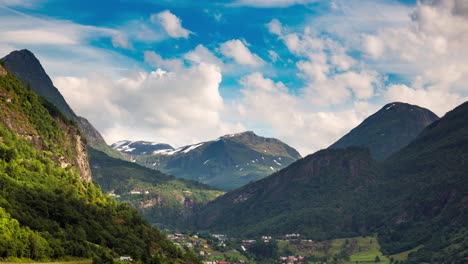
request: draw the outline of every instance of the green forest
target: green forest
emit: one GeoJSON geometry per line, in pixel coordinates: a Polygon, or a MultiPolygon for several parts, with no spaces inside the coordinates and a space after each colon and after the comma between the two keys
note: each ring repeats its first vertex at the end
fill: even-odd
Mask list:
{"type": "Polygon", "coordinates": [[[72,161],[75,157],[69,135],[79,133],[74,122],[68,120],[54,107],[39,97],[10,74],[0,78],[0,258],[5,260],[11,258],[27,258],[37,260],[58,259],[67,256],[94,258],[97,262],[106,260],[111,262],[113,257],[121,255],[130,255],[135,259],[150,263],[196,263],[197,259],[189,252],[174,246],[164,235],[144,221],[136,210],[125,204],[120,204],[103,194],[100,189],[91,183],[81,179],[79,168],[72,164],[66,167],[59,165],[62,160],[72,161]]]}

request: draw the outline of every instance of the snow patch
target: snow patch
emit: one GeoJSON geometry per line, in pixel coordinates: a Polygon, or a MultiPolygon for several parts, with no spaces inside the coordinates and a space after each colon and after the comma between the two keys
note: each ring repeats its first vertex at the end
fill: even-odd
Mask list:
{"type": "Polygon", "coordinates": [[[384,110],[389,110],[390,109],[394,106],[396,105],[394,104],[391,105],[384,110]]]}
{"type": "Polygon", "coordinates": [[[270,166],[270,168],[273,172],[274,171],[276,170],[274,168],[270,166]]]}
{"type": "Polygon", "coordinates": [[[124,150],[122,151],[127,152],[131,152],[137,148],[128,148],[128,147],[124,150]]]}
{"type": "Polygon", "coordinates": [[[201,143],[199,144],[193,145],[189,147],[182,151],[183,153],[187,153],[203,145],[205,143],[201,143]]]}
{"type": "Polygon", "coordinates": [[[207,160],[203,163],[205,165],[211,160],[207,160]]]}
{"type": "Polygon", "coordinates": [[[274,159],[273,161],[278,165],[281,166],[283,165],[274,159]]]}

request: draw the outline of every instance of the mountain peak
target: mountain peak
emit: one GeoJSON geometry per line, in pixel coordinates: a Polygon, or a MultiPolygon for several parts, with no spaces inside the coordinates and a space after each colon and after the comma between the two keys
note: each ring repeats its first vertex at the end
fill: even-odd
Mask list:
{"type": "Polygon", "coordinates": [[[418,106],[400,102],[392,102],[384,106],[378,111],[366,119],[359,125],[332,145],[329,148],[344,148],[352,146],[365,147],[369,148],[373,158],[380,160],[385,159],[405,146],[409,143],[427,126],[438,119],[437,115],[427,109],[418,106]]]}
{"type": "Polygon", "coordinates": [[[77,117],[58,90],[53,84],[52,81],[45,71],[40,62],[32,52],[26,49],[14,51],[1,59],[9,71],[40,96],[52,103],[64,114],[69,118],[77,119],[77,117]]]}
{"type": "Polygon", "coordinates": [[[224,138],[237,137],[246,135],[249,136],[258,136],[252,131],[243,131],[245,132],[241,132],[232,134],[227,134],[221,137],[224,138]]]}

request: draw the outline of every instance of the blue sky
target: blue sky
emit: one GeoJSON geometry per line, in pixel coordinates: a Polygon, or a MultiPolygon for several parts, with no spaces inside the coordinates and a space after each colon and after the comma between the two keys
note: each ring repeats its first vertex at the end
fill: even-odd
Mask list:
{"type": "Polygon", "coordinates": [[[88,118],[102,133],[109,143],[124,139],[141,139],[168,143],[178,146],[213,139],[223,134],[252,130],[261,135],[279,138],[306,154],[328,146],[385,104],[394,101],[402,101],[426,107],[441,115],[467,99],[468,52],[464,50],[468,40],[468,5],[464,0],[417,1],[375,0],[305,0],[141,1],[0,0],[0,57],[15,49],[29,48],[41,61],[56,85],[76,112],[88,118]]]}

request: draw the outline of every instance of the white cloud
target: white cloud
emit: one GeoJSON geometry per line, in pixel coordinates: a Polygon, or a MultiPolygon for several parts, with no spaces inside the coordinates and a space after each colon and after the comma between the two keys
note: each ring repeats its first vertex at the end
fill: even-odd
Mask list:
{"type": "MultiPolygon", "coordinates": [[[[199,60],[188,67],[182,65],[172,66],[172,61],[163,59],[154,52],[146,52],[146,61],[153,62],[156,67],[160,64],[169,64],[169,71],[164,71],[160,69],[150,72],[136,72],[120,78],[113,78],[95,73],[80,78],[65,76],[55,78],[54,82],[66,99],[77,113],[87,117],[98,128],[109,143],[126,138],[135,140],[142,139],[168,143],[176,145],[182,145],[216,138],[220,135],[246,129],[241,124],[235,123],[231,124],[223,121],[221,115],[224,109],[224,102],[219,92],[219,86],[222,79],[221,69],[216,65],[199,60]]],[[[198,51],[204,48],[199,46],[198,51]]]]}
{"type": "Polygon", "coordinates": [[[380,71],[399,74],[410,81],[406,85],[390,84],[385,95],[387,99],[406,101],[428,107],[440,116],[468,97],[468,90],[465,85],[468,81],[468,24],[467,2],[462,0],[440,0],[438,1],[421,1],[411,13],[411,22],[404,26],[383,28],[374,34],[369,34],[363,37],[363,49],[369,56],[369,63],[377,65],[380,71]]]}
{"type": "Polygon", "coordinates": [[[31,8],[36,6],[44,1],[45,0],[0,0],[0,6],[8,6],[15,7],[15,6],[31,8]]]}
{"type": "Polygon", "coordinates": [[[360,122],[371,113],[376,110],[376,107],[370,104],[362,102],[358,102],[340,111],[324,111],[314,110],[307,101],[300,95],[296,96],[292,95],[284,84],[264,77],[261,73],[253,73],[241,79],[240,83],[243,87],[242,92],[243,96],[236,108],[238,113],[242,119],[259,127],[266,127],[268,131],[273,131],[275,137],[279,138],[298,149],[303,155],[308,154],[319,149],[326,148],[360,122]]]}
{"type": "Polygon", "coordinates": [[[182,23],[180,19],[168,10],[155,14],[151,15],[151,21],[156,24],[160,24],[164,29],[169,36],[173,38],[188,38],[189,36],[192,32],[182,27],[182,23]]]}
{"type": "Polygon", "coordinates": [[[440,116],[443,116],[447,111],[451,110],[460,104],[468,100],[468,97],[463,97],[456,93],[442,91],[434,89],[419,89],[411,88],[405,85],[401,84],[395,84],[388,87],[388,89],[385,93],[385,98],[390,102],[397,101],[409,103],[424,107],[429,109],[440,116]]]}
{"type": "Polygon", "coordinates": [[[131,45],[128,39],[128,37],[121,33],[116,33],[112,38],[112,45],[115,47],[125,48],[127,49],[131,47],[131,45]]]}
{"type": "Polygon", "coordinates": [[[306,4],[316,2],[319,0],[236,0],[229,5],[234,6],[247,6],[263,8],[278,7],[286,7],[294,5],[302,4],[306,4]]]}
{"type": "Polygon", "coordinates": [[[164,59],[153,51],[146,51],[144,54],[144,61],[152,66],[156,68],[160,67],[166,69],[166,70],[177,71],[183,68],[183,61],[179,59],[164,59]]]}
{"type": "Polygon", "coordinates": [[[199,43],[194,50],[189,52],[184,55],[184,58],[189,61],[196,63],[208,63],[216,65],[220,67],[224,66],[223,65],[222,61],[217,57],[209,50],[204,46],[200,44],[199,43]]]}
{"type": "Polygon", "coordinates": [[[227,57],[234,59],[235,62],[242,65],[248,65],[256,67],[263,65],[264,61],[257,55],[252,53],[241,40],[235,39],[223,43],[220,48],[222,54],[227,57]]]}
{"type": "Polygon", "coordinates": [[[269,53],[269,57],[272,62],[276,62],[276,61],[280,60],[280,58],[278,54],[273,50],[269,50],[268,53],[269,53]]]}
{"type": "Polygon", "coordinates": [[[278,35],[278,36],[282,34],[282,30],[283,30],[281,22],[277,19],[273,19],[266,25],[268,29],[271,34],[278,35]]]}

